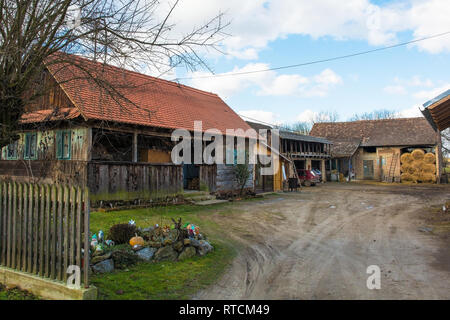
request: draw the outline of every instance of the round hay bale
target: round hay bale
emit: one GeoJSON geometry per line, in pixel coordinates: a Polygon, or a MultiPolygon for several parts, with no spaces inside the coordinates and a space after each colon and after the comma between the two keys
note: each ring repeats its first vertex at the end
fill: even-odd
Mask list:
{"type": "Polygon", "coordinates": [[[436,181],[436,176],[434,174],[428,173],[423,173],[420,177],[420,181],[427,183],[431,183],[436,181]]]}
{"type": "Polygon", "coordinates": [[[410,168],[411,168],[411,165],[409,163],[405,163],[401,165],[401,172],[404,173],[408,173],[410,168]]]}
{"type": "Polygon", "coordinates": [[[425,162],[423,162],[425,161],[415,160],[412,164],[411,166],[417,171],[415,172],[419,172],[423,171],[424,165],[425,167],[425,162]]]}
{"type": "Polygon", "coordinates": [[[412,166],[409,166],[408,169],[407,173],[409,173],[410,175],[414,175],[419,172],[412,166]]]}
{"type": "Polygon", "coordinates": [[[411,155],[414,159],[415,160],[423,160],[425,155],[425,152],[421,149],[415,149],[411,154],[411,155]]]}
{"type": "Polygon", "coordinates": [[[417,174],[412,174],[411,177],[411,181],[416,182],[420,181],[419,180],[419,175],[417,174]]]}
{"type": "Polygon", "coordinates": [[[436,160],[436,158],[434,154],[432,153],[426,153],[424,157],[424,159],[425,163],[430,164],[435,164],[436,160]]]}
{"type": "Polygon", "coordinates": [[[408,173],[404,172],[406,173],[402,173],[401,176],[401,181],[404,182],[412,181],[412,176],[408,173]]]}
{"type": "Polygon", "coordinates": [[[425,163],[423,167],[423,172],[427,174],[433,174],[433,176],[436,172],[436,166],[433,164],[425,163]]]}
{"type": "Polygon", "coordinates": [[[401,157],[401,163],[403,164],[407,164],[411,163],[414,159],[411,154],[412,153],[404,153],[401,157]]]}

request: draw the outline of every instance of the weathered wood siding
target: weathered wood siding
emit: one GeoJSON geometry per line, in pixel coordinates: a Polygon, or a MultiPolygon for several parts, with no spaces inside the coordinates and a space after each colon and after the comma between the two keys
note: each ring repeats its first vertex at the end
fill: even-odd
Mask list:
{"type": "MultiPolygon", "coordinates": [[[[217,165],[216,189],[217,192],[225,192],[239,190],[239,186],[236,182],[234,171],[234,166],[222,164],[223,165],[217,165]]],[[[249,165],[249,168],[252,172],[244,188],[254,189],[254,165],[249,165]]]]}
{"type": "Polygon", "coordinates": [[[69,184],[73,186],[85,186],[87,181],[87,162],[83,161],[49,160],[0,160],[0,178],[9,179],[20,182],[59,183],[69,184]]]}
{"type": "Polygon", "coordinates": [[[217,165],[201,165],[200,168],[200,172],[199,176],[200,182],[200,188],[201,190],[206,189],[210,192],[215,192],[216,190],[217,165]]]}
{"type": "Polygon", "coordinates": [[[90,162],[88,165],[88,186],[90,190],[92,200],[120,200],[151,199],[158,198],[179,193],[183,191],[183,179],[182,166],[170,164],[125,163],[121,162],[90,162]]]}
{"type": "MultiPolygon", "coordinates": [[[[17,160],[24,159],[24,150],[26,133],[37,133],[37,156],[36,160],[56,160],[56,152],[55,139],[57,130],[47,130],[45,131],[31,131],[19,133],[20,138],[18,141],[18,155],[17,160]]],[[[71,134],[71,160],[82,161],[87,161],[89,155],[88,140],[89,136],[87,127],[81,127],[77,128],[68,128],[63,130],[70,130],[71,134]]],[[[1,160],[7,160],[7,148],[6,146],[1,149],[1,160]]]]}
{"type": "MultiPolygon", "coordinates": [[[[39,75],[40,78],[35,81],[33,85],[33,90],[28,91],[28,95],[34,92],[38,92],[41,96],[28,103],[25,108],[25,112],[31,112],[41,110],[50,110],[58,108],[73,108],[74,105],[49,72],[46,70],[39,75]]],[[[29,96],[25,96],[25,100],[29,98],[29,96]]]]}

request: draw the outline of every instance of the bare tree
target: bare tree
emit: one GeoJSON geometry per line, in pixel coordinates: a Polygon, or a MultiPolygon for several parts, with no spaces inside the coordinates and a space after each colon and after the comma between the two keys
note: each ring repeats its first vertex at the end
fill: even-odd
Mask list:
{"type": "Polygon", "coordinates": [[[285,124],[280,127],[283,129],[284,129],[302,134],[307,135],[308,135],[312,128],[312,123],[310,122],[300,121],[302,122],[298,122],[291,124],[285,124]]]}
{"type": "Polygon", "coordinates": [[[339,114],[336,112],[338,111],[320,111],[320,112],[313,115],[313,116],[310,120],[314,125],[314,123],[329,122],[337,122],[339,119],[339,114]]]}
{"type": "Polygon", "coordinates": [[[445,157],[450,157],[450,128],[447,129],[441,132],[442,144],[442,150],[445,157]]]}
{"type": "Polygon", "coordinates": [[[398,118],[398,116],[397,112],[391,110],[385,109],[378,109],[380,110],[375,110],[371,112],[367,112],[360,114],[354,114],[350,119],[349,117],[349,121],[368,120],[372,120],[391,119],[398,118]]]}
{"type": "Polygon", "coordinates": [[[224,35],[223,30],[226,25],[222,23],[222,14],[217,15],[198,27],[194,27],[184,34],[174,33],[174,25],[170,23],[170,19],[177,7],[179,0],[174,1],[172,5],[165,7],[166,2],[154,0],[0,0],[0,148],[19,138],[15,135],[19,127],[19,121],[27,105],[43,94],[42,90],[35,90],[35,85],[44,69],[53,64],[69,63],[83,70],[84,74],[106,89],[109,94],[119,94],[115,84],[88,70],[73,55],[81,55],[103,63],[139,70],[144,64],[161,73],[181,65],[193,70],[199,67],[207,67],[201,55],[203,49],[219,50],[218,44],[224,35]]]}

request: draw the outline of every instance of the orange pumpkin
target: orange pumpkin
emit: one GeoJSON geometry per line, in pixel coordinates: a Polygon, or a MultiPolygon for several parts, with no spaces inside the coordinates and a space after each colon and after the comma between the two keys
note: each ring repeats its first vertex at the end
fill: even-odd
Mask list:
{"type": "Polygon", "coordinates": [[[129,243],[133,248],[136,245],[143,246],[144,244],[144,239],[141,237],[137,236],[137,235],[136,233],[135,237],[131,238],[129,243]]]}

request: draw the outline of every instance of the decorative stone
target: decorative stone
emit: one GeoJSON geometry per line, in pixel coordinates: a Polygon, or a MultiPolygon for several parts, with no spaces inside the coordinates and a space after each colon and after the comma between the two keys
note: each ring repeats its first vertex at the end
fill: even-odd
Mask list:
{"type": "Polygon", "coordinates": [[[114,265],[116,269],[125,269],[130,266],[135,265],[139,260],[139,259],[136,253],[123,249],[124,250],[119,250],[112,252],[112,258],[114,261],[114,265]]]}
{"type": "Polygon", "coordinates": [[[144,249],[137,251],[136,254],[137,254],[139,258],[143,259],[141,260],[150,261],[153,257],[154,255],[157,250],[156,248],[144,248],[144,249]]]}
{"type": "Polygon", "coordinates": [[[163,244],[164,246],[168,246],[172,245],[173,241],[171,239],[168,239],[164,240],[163,244]]]}
{"type": "Polygon", "coordinates": [[[179,255],[178,260],[180,261],[194,257],[196,254],[196,249],[193,247],[186,247],[184,251],[179,255]]]}
{"type": "Polygon", "coordinates": [[[187,246],[191,244],[191,240],[189,239],[184,239],[183,244],[184,242],[184,246],[187,246]]]}
{"type": "Polygon", "coordinates": [[[176,251],[181,252],[183,248],[183,242],[181,241],[179,241],[175,243],[173,247],[176,251]]]}
{"type": "Polygon", "coordinates": [[[161,248],[155,253],[154,257],[154,261],[156,262],[165,261],[176,261],[178,255],[176,251],[171,247],[173,246],[166,246],[161,248]]]}
{"type": "Polygon", "coordinates": [[[179,234],[178,230],[174,229],[169,230],[168,239],[172,240],[172,242],[175,242],[178,238],[179,234]]]}
{"type": "Polygon", "coordinates": [[[92,270],[96,273],[109,273],[114,271],[114,263],[112,259],[108,259],[103,261],[102,261],[92,266],[92,270]]]}
{"type": "Polygon", "coordinates": [[[196,247],[196,248],[200,246],[200,241],[195,239],[190,239],[190,244],[195,247],[196,247]]]}
{"type": "Polygon", "coordinates": [[[132,250],[136,252],[141,250],[144,248],[140,245],[136,245],[132,247],[132,250]]]}
{"type": "Polygon", "coordinates": [[[197,247],[197,251],[200,256],[204,256],[205,255],[211,251],[213,250],[213,248],[207,241],[203,240],[199,241],[200,244],[198,248],[197,247]]]}
{"type": "Polygon", "coordinates": [[[155,248],[159,248],[163,245],[159,242],[153,241],[152,242],[148,242],[148,246],[155,248]]]}
{"type": "Polygon", "coordinates": [[[111,258],[111,253],[107,253],[107,254],[99,256],[94,256],[91,260],[91,264],[94,265],[98,263],[111,258]]]}

